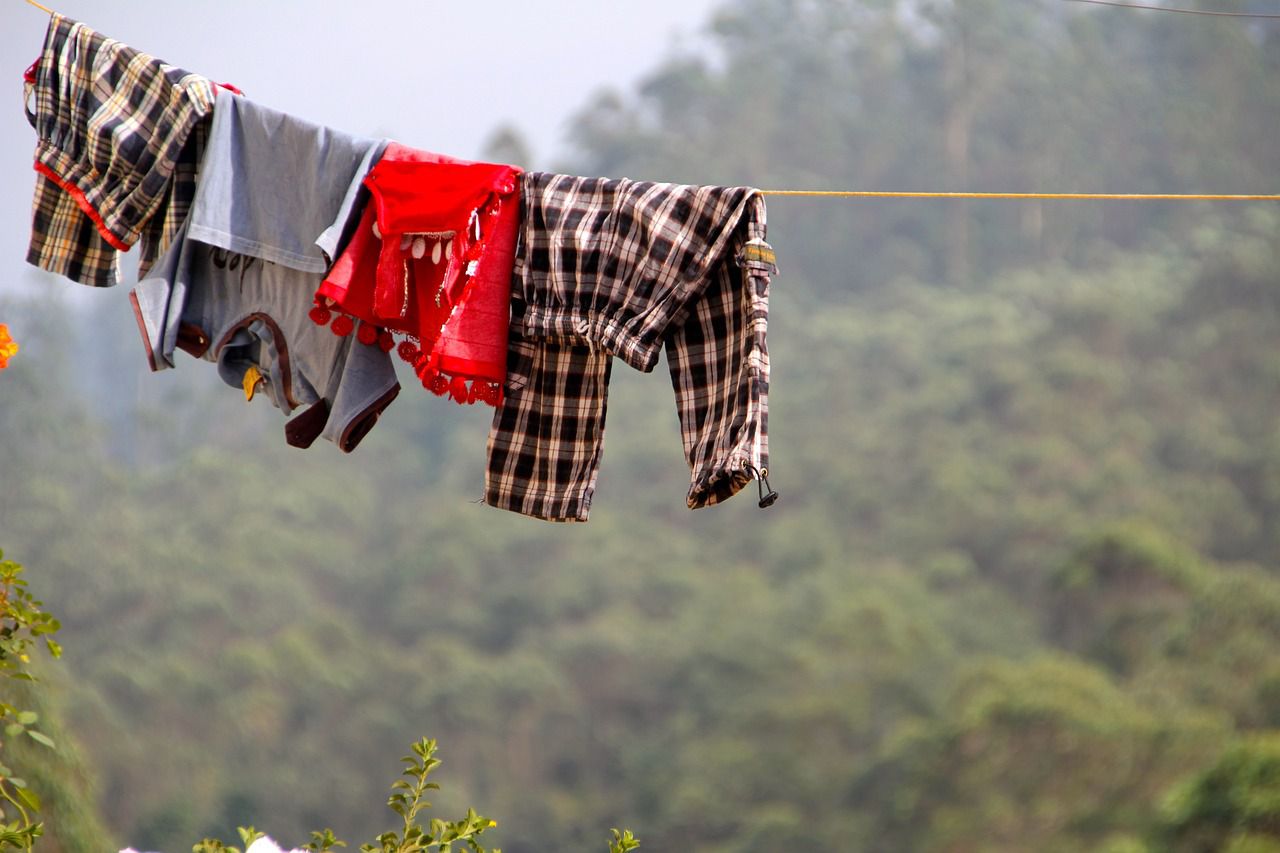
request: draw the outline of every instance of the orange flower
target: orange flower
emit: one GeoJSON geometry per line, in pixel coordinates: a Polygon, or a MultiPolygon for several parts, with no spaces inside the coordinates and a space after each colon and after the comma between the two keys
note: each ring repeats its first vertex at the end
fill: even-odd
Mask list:
{"type": "Polygon", "coordinates": [[[5,324],[0,324],[0,369],[5,369],[8,365],[8,360],[19,351],[19,346],[10,336],[8,328],[5,324]]]}

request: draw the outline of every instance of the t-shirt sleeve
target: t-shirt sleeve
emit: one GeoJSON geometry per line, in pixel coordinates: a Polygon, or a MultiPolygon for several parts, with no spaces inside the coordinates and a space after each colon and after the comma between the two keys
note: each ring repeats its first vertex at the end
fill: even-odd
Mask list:
{"type": "Polygon", "coordinates": [[[371,346],[349,338],[350,345],[341,367],[336,388],[329,399],[330,411],[323,435],[345,452],[353,450],[374,425],[381,414],[397,395],[400,389],[390,355],[378,346],[371,346]]]}

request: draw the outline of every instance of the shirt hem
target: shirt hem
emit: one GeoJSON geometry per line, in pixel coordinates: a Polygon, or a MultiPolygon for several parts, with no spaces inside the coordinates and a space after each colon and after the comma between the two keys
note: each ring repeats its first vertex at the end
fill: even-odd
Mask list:
{"type": "Polygon", "coordinates": [[[566,499],[563,494],[536,491],[514,491],[507,496],[492,489],[486,489],[484,500],[487,505],[552,523],[584,523],[588,521],[591,499],[590,493],[566,499]],[[548,507],[559,504],[565,508],[560,512],[553,511],[548,507]]]}
{"type": "Polygon", "coordinates": [[[364,407],[353,417],[348,420],[335,442],[342,452],[349,453],[354,450],[373,428],[383,412],[399,394],[401,387],[398,382],[393,382],[389,388],[364,407]]]}
{"type": "Polygon", "coordinates": [[[242,254],[248,255],[304,272],[323,275],[329,269],[323,260],[301,255],[276,247],[243,238],[221,230],[192,222],[189,228],[189,237],[206,244],[242,254]]]}

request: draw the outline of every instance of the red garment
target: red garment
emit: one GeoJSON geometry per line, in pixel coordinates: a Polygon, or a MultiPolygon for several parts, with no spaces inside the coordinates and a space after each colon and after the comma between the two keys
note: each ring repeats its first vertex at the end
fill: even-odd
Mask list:
{"type": "Polygon", "coordinates": [[[397,349],[402,358],[413,365],[425,387],[440,395],[448,393],[459,402],[483,401],[496,406],[505,377],[511,276],[519,221],[519,169],[503,165],[471,163],[391,144],[364,182],[374,197],[363,213],[356,233],[317,291],[311,319],[322,325],[330,323],[333,311],[340,312],[330,327],[338,334],[349,334],[360,320],[359,339],[367,344],[394,345],[384,329],[406,338],[397,349]]]}

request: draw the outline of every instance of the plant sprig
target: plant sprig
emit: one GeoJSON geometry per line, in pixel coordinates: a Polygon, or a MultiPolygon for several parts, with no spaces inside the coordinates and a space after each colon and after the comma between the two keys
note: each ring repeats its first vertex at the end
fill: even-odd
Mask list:
{"type": "MultiPolygon", "coordinates": [[[[43,603],[31,595],[26,580],[21,577],[23,566],[11,560],[6,560],[0,550],[0,677],[29,682],[37,680],[28,670],[33,648],[41,643],[53,658],[61,658],[62,649],[52,636],[62,627],[56,618],[42,610],[43,603]]],[[[0,850],[9,849],[31,850],[36,839],[43,835],[43,823],[34,818],[42,806],[39,797],[29,789],[26,782],[0,760],[0,820],[7,820],[16,813],[16,820],[0,823],[0,850]]],[[[6,702],[0,702],[0,725],[6,740],[26,737],[48,748],[56,748],[54,741],[36,728],[40,715],[6,702]]],[[[6,741],[0,741],[1,749],[6,741]]]]}
{"type": "MultiPolygon", "coordinates": [[[[412,753],[400,759],[405,766],[399,779],[392,783],[392,793],[387,802],[388,807],[402,819],[400,831],[391,830],[378,836],[373,843],[362,844],[360,853],[424,853],[429,850],[438,853],[502,853],[498,848],[487,850],[479,840],[481,835],[498,823],[469,808],[465,816],[452,822],[433,817],[424,827],[419,821],[419,814],[433,806],[426,798],[429,792],[440,790],[440,786],[428,778],[442,762],[436,757],[437,741],[424,738],[411,746],[412,753]]],[[[329,829],[312,833],[312,840],[301,849],[318,853],[347,845],[329,829]]],[[[613,829],[609,853],[629,853],[639,847],[639,842],[629,830],[613,829]]],[[[194,846],[193,853],[241,853],[240,849],[228,846],[214,839],[206,839],[194,846]]],[[[252,827],[238,829],[242,842],[247,847],[264,836],[252,827]]],[[[271,852],[280,849],[267,839],[271,852]]]]}

